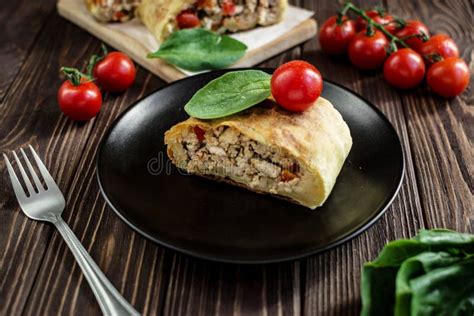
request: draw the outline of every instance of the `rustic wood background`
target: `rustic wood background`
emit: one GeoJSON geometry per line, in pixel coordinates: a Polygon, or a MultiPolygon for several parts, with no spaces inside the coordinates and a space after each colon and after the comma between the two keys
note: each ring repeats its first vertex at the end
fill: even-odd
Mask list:
{"type": "MultiPolygon", "coordinates": [[[[355,90],[373,102],[386,114],[397,130],[403,142],[407,163],[406,175],[402,189],[387,213],[372,227],[354,239],[324,254],[293,262],[263,266],[241,266],[211,263],[188,257],[156,245],[132,231],[109,208],[100,194],[94,174],[94,160],[99,142],[105,130],[118,115],[138,98],[164,85],[164,81],[139,68],[136,85],[122,95],[106,96],[102,112],[98,117],[84,124],[76,124],[60,114],[55,97],[60,81],[57,71],[61,65],[80,66],[92,54],[99,51],[100,41],[57,15],[54,0],[36,1],[1,1],[0,65],[0,153],[32,144],[44,159],[67,199],[64,217],[104,272],[132,304],[144,314],[186,315],[293,315],[358,315],[360,308],[359,278],[362,263],[374,258],[385,243],[391,240],[413,236],[419,228],[445,227],[464,232],[474,232],[473,191],[473,86],[461,96],[448,101],[433,95],[424,87],[408,92],[395,91],[383,81],[380,73],[361,73],[344,61],[330,59],[319,51],[316,39],[265,62],[262,66],[276,66],[290,59],[303,58],[315,64],[327,78],[355,90]]],[[[19,209],[8,179],[5,164],[0,161],[0,315],[49,315],[54,314],[99,315],[100,310],[72,255],[53,226],[27,219],[19,209]]],[[[458,44],[464,57],[473,69],[473,9],[471,1],[384,0],[382,4],[394,15],[421,19],[434,31],[450,34],[458,44]]],[[[319,21],[323,21],[338,9],[335,1],[298,0],[292,3],[314,10],[319,21]]],[[[380,4],[369,0],[356,2],[367,7],[380,4]]]]}

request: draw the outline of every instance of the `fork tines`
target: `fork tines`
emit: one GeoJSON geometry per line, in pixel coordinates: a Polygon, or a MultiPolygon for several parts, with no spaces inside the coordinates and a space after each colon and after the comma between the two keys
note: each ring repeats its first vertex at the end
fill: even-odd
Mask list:
{"type": "Polygon", "coordinates": [[[3,154],[14,191],[17,196],[28,197],[46,190],[54,185],[54,181],[39,157],[36,153],[31,145],[29,145],[31,153],[36,163],[36,166],[45,182],[46,188],[42,183],[28,157],[22,147],[20,150],[29,171],[29,177],[18,156],[14,150],[13,155],[21,175],[22,180],[26,187],[26,193],[18,178],[7,155],[3,154]],[[29,179],[32,178],[35,185],[35,189],[29,179]]]}

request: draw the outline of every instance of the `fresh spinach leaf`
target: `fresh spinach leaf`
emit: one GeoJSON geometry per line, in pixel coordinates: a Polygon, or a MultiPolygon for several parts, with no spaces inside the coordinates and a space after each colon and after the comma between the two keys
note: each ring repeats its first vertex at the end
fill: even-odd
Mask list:
{"type": "Polygon", "coordinates": [[[414,237],[414,239],[425,245],[429,245],[433,247],[444,247],[455,246],[453,247],[461,246],[465,250],[470,252],[474,250],[474,235],[470,234],[465,234],[446,229],[434,229],[430,230],[424,230],[420,231],[418,235],[414,237]]]}
{"type": "Polygon", "coordinates": [[[361,287],[363,308],[360,314],[364,316],[373,315],[392,315],[395,302],[395,281],[398,270],[400,266],[405,260],[426,250],[426,246],[422,245],[418,241],[401,239],[388,243],[382,250],[378,257],[374,261],[364,264],[361,280],[361,287]]]}
{"type": "Polygon", "coordinates": [[[448,252],[424,252],[420,254],[405,260],[398,271],[396,278],[396,292],[395,315],[397,316],[410,315],[412,295],[411,281],[416,278],[433,270],[449,266],[464,260],[464,256],[454,255],[448,252]]]}
{"type": "Polygon", "coordinates": [[[401,263],[405,260],[426,250],[427,246],[415,240],[410,240],[402,239],[388,243],[382,250],[378,257],[374,261],[369,264],[375,267],[389,267],[387,266],[399,267],[401,263]]]}
{"type": "MultiPolygon", "coordinates": [[[[413,287],[415,280],[428,275],[435,271],[447,269],[457,264],[461,264],[465,261],[474,259],[474,235],[458,233],[454,231],[444,229],[422,230],[418,235],[408,241],[404,239],[391,242],[385,246],[376,260],[364,264],[361,280],[362,309],[361,314],[365,316],[372,315],[398,315],[429,315],[421,312],[412,313],[419,308],[415,306],[415,291],[413,287]]],[[[456,308],[462,311],[471,306],[471,299],[462,300],[458,297],[454,299],[452,308],[456,308]]],[[[452,280],[460,280],[458,273],[464,273],[464,269],[455,269],[451,274],[452,280]]],[[[451,292],[456,292],[457,288],[452,281],[451,292]]],[[[420,301],[424,299],[418,294],[416,300],[420,301]]],[[[442,299],[436,303],[443,305],[442,299]]],[[[418,293],[428,293],[422,291],[418,293]]],[[[436,305],[435,309],[440,308],[436,305]]],[[[469,291],[472,288],[468,286],[469,291]]]]}
{"type": "Polygon", "coordinates": [[[229,72],[218,78],[214,79],[194,94],[194,95],[185,106],[185,110],[190,116],[201,119],[214,119],[230,115],[241,111],[251,107],[263,101],[271,95],[270,83],[271,75],[259,70],[246,70],[242,71],[237,71],[229,72]]]}
{"type": "Polygon", "coordinates": [[[158,51],[148,54],[147,58],[161,58],[169,63],[190,71],[199,71],[225,68],[233,64],[245,55],[247,46],[243,43],[226,35],[220,35],[210,31],[200,28],[194,29],[186,29],[174,32],[162,43],[158,51]]]}
{"type": "Polygon", "coordinates": [[[393,315],[393,307],[395,303],[395,279],[397,274],[398,268],[389,266],[385,267],[376,267],[368,265],[364,265],[361,278],[361,291],[362,305],[361,316],[382,315],[393,315]]]}
{"type": "Polygon", "coordinates": [[[424,316],[433,315],[440,316],[455,316],[474,315],[474,258],[469,259],[450,266],[433,270],[428,273],[410,281],[410,286],[413,292],[412,296],[411,311],[411,315],[424,316]]]}

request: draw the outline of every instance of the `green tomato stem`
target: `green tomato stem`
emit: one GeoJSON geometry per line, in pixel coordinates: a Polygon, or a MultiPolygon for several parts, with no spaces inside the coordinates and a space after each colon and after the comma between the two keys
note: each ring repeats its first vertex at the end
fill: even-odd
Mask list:
{"type": "Polygon", "coordinates": [[[93,78],[93,72],[95,65],[106,57],[108,53],[108,50],[104,43],[101,43],[102,55],[100,56],[97,54],[92,55],[87,65],[86,71],[87,75],[91,78],[93,78]]]}
{"type": "Polygon", "coordinates": [[[93,71],[95,66],[102,58],[99,56],[94,54],[94,55],[91,56],[87,65],[86,70],[87,75],[91,78],[93,77],[93,71]]]}
{"type": "Polygon", "coordinates": [[[370,37],[374,35],[375,33],[374,27],[372,23],[369,22],[366,29],[366,35],[370,37]]]}
{"type": "Polygon", "coordinates": [[[101,43],[101,47],[103,54],[103,58],[105,58],[105,56],[109,53],[107,48],[105,44],[103,42],[101,43]]]}
{"type": "Polygon", "coordinates": [[[342,10],[338,13],[337,20],[337,25],[342,25],[344,21],[343,20],[344,16],[348,13],[346,12],[350,9],[346,6],[344,6],[342,10]]]}
{"type": "Polygon", "coordinates": [[[89,80],[91,79],[89,76],[81,72],[75,68],[67,67],[61,67],[60,71],[64,73],[68,80],[75,86],[77,86],[81,84],[82,77],[83,78],[85,78],[89,80]]]}
{"type": "Polygon", "coordinates": [[[409,48],[409,46],[401,39],[392,34],[386,30],[382,24],[377,23],[372,19],[362,10],[350,2],[347,2],[344,6],[343,10],[341,12],[353,11],[355,13],[367,21],[369,27],[372,26],[376,28],[382,32],[390,41],[390,42],[399,43],[404,47],[409,48]]]}
{"type": "Polygon", "coordinates": [[[438,62],[443,60],[443,58],[440,54],[436,53],[433,53],[429,54],[423,55],[424,58],[432,63],[438,62]]]}

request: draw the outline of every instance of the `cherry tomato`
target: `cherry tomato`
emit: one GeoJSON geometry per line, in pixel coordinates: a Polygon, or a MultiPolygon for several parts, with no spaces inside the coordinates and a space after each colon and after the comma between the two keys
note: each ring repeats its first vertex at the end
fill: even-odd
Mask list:
{"type": "Polygon", "coordinates": [[[451,57],[459,57],[459,51],[457,46],[455,42],[448,36],[444,34],[439,34],[432,36],[429,40],[425,42],[418,48],[418,52],[429,61],[431,60],[430,56],[434,54],[438,54],[445,59],[451,57]]]}
{"type": "Polygon", "coordinates": [[[398,88],[405,89],[414,88],[423,80],[425,72],[425,65],[422,57],[412,49],[408,48],[403,48],[391,54],[385,62],[384,65],[384,77],[389,84],[398,88]]]}
{"type": "Polygon", "coordinates": [[[74,85],[71,81],[67,80],[63,83],[59,89],[57,97],[60,108],[65,115],[74,120],[80,121],[84,121],[96,116],[100,110],[102,103],[102,97],[99,88],[91,81],[87,81],[84,78],[79,85],[74,85]]]}
{"type": "MultiPolygon", "coordinates": [[[[364,12],[367,14],[366,15],[371,18],[374,22],[378,23],[384,25],[385,28],[385,29],[391,33],[393,33],[396,29],[397,24],[395,23],[389,23],[395,21],[394,20],[394,18],[390,15],[386,14],[382,15],[376,10],[368,10],[364,12]]],[[[358,31],[362,31],[366,29],[367,25],[367,21],[363,18],[359,16],[356,21],[356,30],[358,31]]]]}
{"type": "Polygon", "coordinates": [[[455,57],[451,57],[435,63],[429,68],[427,75],[427,83],[435,93],[445,97],[453,97],[459,95],[465,90],[469,83],[470,77],[469,69],[466,63],[461,58],[455,57]]]}
{"type": "Polygon", "coordinates": [[[340,25],[337,24],[337,16],[332,16],[324,22],[320,30],[319,36],[319,40],[322,48],[326,53],[331,54],[338,55],[346,53],[350,41],[354,38],[355,34],[355,26],[354,21],[350,20],[345,16],[342,19],[342,24],[340,25]]]}
{"type": "Polygon", "coordinates": [[[304,61],[296,60],[284,64],[277,68],[271,78],[271,92],[277,103],[287,110],[294,112],[300,112],[309,108],[320,95],[322,90],[322,78],[320,72],[312,65],[304,61]]]}
{"type": "Polygon", "coordinates": [[[133,62],[126,54],[116,51],[107,54],[105,58],[97,63],[94,68],[93,74],[101,88],[106,91],[113,92],[120,92],[125,90],[132,85],[135,80],[136,74],[136,69],[133,62]]]}
{"type": "Polygon", "coordinates": [[[382,32],[376,30],[373,35],[370,36],[364,31],[357,33],[349,45],[348,52],[351,62],[358,68],[367,70],[371,69],[375,69],[382,65],[387,56],[386,49],[388,42],[382,32]]]}
{"type": "Polygon", "coordinates": [[[413,37],[413,36],[425,34],[425,35],[429,36],[429,30],[427,26],[421,22],[416,20],[408,20],[406,25],[402,28],[396,29],[395,36],[402,39],[409,37],[411,37],[405,40],[405,43],[412,48],[416,50],[423,44],[423,40],[418,37],[413,37]]]}
{"type": "Polygon", "coordinates": [[[199,27],[200,25],[200,21],[195,12],[193,12],[189,10],[186,10],[182,12],[176,17],[177,24],[179,29],[183,29],[199,27]]]}
{"type": "Polygon", "coordinates": [[[234,15],[236,11],[236,7],[233,1],[231,0],[224,0],[221,5],[223,14],[225,16],[230,16],[234,15]]]}

